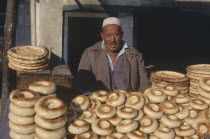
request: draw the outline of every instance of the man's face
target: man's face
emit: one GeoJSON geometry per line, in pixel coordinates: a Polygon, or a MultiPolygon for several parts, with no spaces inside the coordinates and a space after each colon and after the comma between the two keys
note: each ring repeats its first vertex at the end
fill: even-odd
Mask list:
{"type": "Polygon", "coordinates": [[[120,51],[121,47],[122,46],[120,46],[123,35],[123,33],[120,26],[112,24],[111,25],[107,25],[104,27],[103,28],[102,33],[101,31],[101,36],[104,41],[106,49],[109,52],[118,53],[120,51]]]}

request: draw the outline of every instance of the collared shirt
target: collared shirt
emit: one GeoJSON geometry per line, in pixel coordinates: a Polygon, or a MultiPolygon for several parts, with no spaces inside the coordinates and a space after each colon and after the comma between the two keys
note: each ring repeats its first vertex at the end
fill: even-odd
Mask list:
{"type": "MultiPolygon", "coordinates": [[[[117,62],[118,57],[119,57],[125,53],[125,49],[129,48],[127,44],[126,45],[125,41],[122,40],[121,46],[122,44],[123,46],[116,59],[117,62]]],[[[109,55],[107,51],[108,60],[110,68],[113,72],[114,68],[114,66],[111,59],[110,55],[109,55]]],[[[103,40],[101,44],[102,49],[105,49],[105,45],[103,40]]]]}

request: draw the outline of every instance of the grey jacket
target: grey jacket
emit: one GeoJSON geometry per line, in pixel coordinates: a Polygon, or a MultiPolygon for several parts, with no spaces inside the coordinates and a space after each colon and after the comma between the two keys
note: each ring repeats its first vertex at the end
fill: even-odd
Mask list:
{"type": "MultiPolygon", "coordinates": [[[[82,91],[91,91],[100,90],[104,89],[110,91],[111,89],[111,83],[110,70],[108,62],[108,58],[105,50],[101,48],[101,42],[99,42],[94,45],[90,47],[85,50],[80,61],[79,67],[78,70],[78,74],[76,78],[75,86],[76,88],[81,90],[82,91]]],[[[149,87],[150,85],[144,65],[143,55],[134,48],[127,48],[125,52],[123,56],[124,56],[124,66],[126,75],[125,75],[129,82],[129,90],[126,91],[142,91],[149,87]]]]}

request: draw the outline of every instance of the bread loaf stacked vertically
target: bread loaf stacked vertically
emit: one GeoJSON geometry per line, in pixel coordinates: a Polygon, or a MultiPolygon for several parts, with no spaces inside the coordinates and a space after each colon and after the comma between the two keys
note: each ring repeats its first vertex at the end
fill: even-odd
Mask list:
{"type": "MultiPolygon", "coordinates": [[[[190,82],[189,92],[191,96],[199,96],[199,87],[200,89],[199,81],[203,79],[210,78],[210,64],[199,64],[195,65],[191,65],[186,68],[187,74],[188,78],[189,76],[190,82]]],[[[204,82],[203,80],[202,82],[204,82]]]]}
{"type": "Polygon", "coordinates": [[[37,137],[37,138],[46,139],[62,139],[66,137],[66,133],[65,126],[67,119],[66,114],[67,108],[63,101],[55,97],[49,96],[44,96],[46,97],[43,97],[36,103],[35,108],[36,115],[35,116],[35,124],[36,122],[35,130],[37,137]]]}
{"type": "Polygon", "coordinates": [[[152,73],[150,79],[152,83],[152,87],[155,88],[162,88],[166,86],[172,86],[177,88],[180,92],[181,93],[188,93],[189,82],[189,78],[184,74],[178,72],[172,71],[157,71],[152,73]]]}
{"type": "Polygon", "coordinates": [[[18,47],[14,47],[8,50],[7,54],[9,61],[8,66],[12,69],[17,71],[28,72],[34,72],[41,71],[46,70],[49,64],[49,60],[48,55],[49,53],[47,49],[43,47],[35,46],[16,46],[18,47]]]}
{"type": "Polygon", "coordinates": [[[35,103],[37,102],[39,98],[39,94],[35,92],[29,90],[23,89],[19,89],[12,91],[12,93],[10,95],[11,104],[10,105],[10,111],[8,116],[9,118],[10,136],[11,138],[28,139],[34,139],[35,135],[35,124],[34,117],[35,113],[34,108],[35,103]]]}

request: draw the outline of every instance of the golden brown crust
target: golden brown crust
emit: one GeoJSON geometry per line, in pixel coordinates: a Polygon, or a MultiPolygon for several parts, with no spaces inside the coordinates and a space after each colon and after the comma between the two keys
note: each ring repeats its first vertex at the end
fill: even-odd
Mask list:
{"type": "Polygon", "coordinates": [[[26,89],[15,89],[17,90],[13,90],[10,95],[10,98],[11,102],[12,102],[16,105],[20,107],[33,107],[38,100],[39,98],[39,94],[30,90],[26,89]]]}
{"type": "Polygon", "coordinates": [[[22,72],[37,72],[46,70],[48,67],[48,66],[38,69],[25,69],[19,68],[9,63],[8,65],[11,69],[22,72]]]}
{"type": "Polygon", "coordinates": [[[99,106],[96,111],[97,116],[101,118],[109,118],[113,117],[116,113],[116,111],[115,107],[110,106],[112,105],[102,104],[104,105],[99,106]]]}
{"type": "Polygon", "coordinates": [[[178,72],[172,71],[155,71],[157,72],[153,72],[151,75],[150,79],[153,80],[159,80],[169,82],[183,82],[189,80],[189,78],[184,74],[178,72]]]}
{"type": "Polygon", "coordinates": [[[36,104],[35,107],[35,112],[40,116],[48,119],[52,119],[57,118],[65,114],[67,110],[67,107],[63,101],[57,98],[53,97],[52,97],[46,96],[48,97],[44,97],[40,99],[39,100],[36,104]],[[52,107],[51,106],[51,105],[56,105],[52,107]]]}
{"type": "Polygon", "coordinates": [[[28,70],[36,70],[43,69],[47,67],[48,67],[49,64],[49,60],[48,63],[45,63],[41,65],[34,66],[26,65],[22,65],[9,61],[9,63],[8,64],[21,69],[28,70]]]}
{"type": "Polygon", "coordinates": [[[114,129],[112,124],[107,120],[103,119],[99,119],[95,120],[92,124],[91,127],[94,132],[99,135],[107,135],[111,133],[112,131],[113,133],[113,129],[114,129]]]}
{"type": "Polygon", "coordinates": [[[36,114],[35,117],[35,123],[39,126],[43,128],[48,129],[54,130],[58,129],[62,127],[66,124],[67,119],[66,115],[64,115],[60,117],[53,119],[47,119],[43,118],[36,114]]]}
{"type": "Polygon", "coordinates": [[[123,105],[125,101],[125,97],[123,93],[119,92],[113,92],[109,93],[106,100],[106,104],[112,105],[113,107],[117,107],[122,105],[122,103],[123,105]]]}
{"type": "Polygon", "coordinates": [[[210,64],[197,64],[195,65],[191,65],[186,68],[187,71],[198,74],[205,74],[209,75],[210,73],[210,64]]]}
{"type": "Polygon", "coordinates": [[[32,60],[17,58],[13,57],[9,55],[7,55],[7,56],[9,60],[10,61],[17,62],[18,63],[31,65],[34,64],[38,64],[43,63],[50,60],[49,59],[48,57],[44,57],[43,59],[32,60]]]}
{"type": "Polygon", "coordinates": [[[49,52],[46,48],[38,46],[16,46],[18,47],[14,47],[8,50],[7,54],[11,56],[16,58],[27,59],[32,60],[41,59],[47,56],[49,52]]]}

